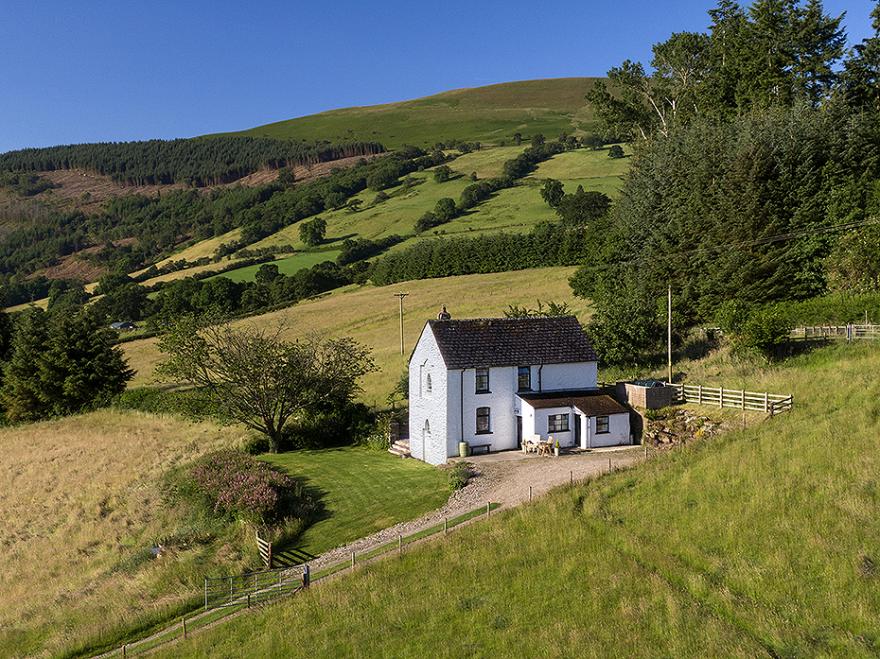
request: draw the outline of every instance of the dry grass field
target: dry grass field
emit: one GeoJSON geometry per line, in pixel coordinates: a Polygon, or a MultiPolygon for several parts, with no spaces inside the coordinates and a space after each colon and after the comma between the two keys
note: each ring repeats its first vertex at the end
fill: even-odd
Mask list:
{"type": "Polygon", "coordinates": [[[150,552],[157,540],[170,534],[187,535],[180,512],[168,508],[161,502],[159,479],[168,469],[213,449],[243,442],[243,431],[207,423],[194,424],[174,418],[106,410],[60,420],[0,430],[0,520],[0,656],[55,655],[90,642],[97,636],[112,635],[114,628],[136,626],[182,606],[197,588],[208,560],[219,560],[235,569],[246,563],[240,546],[219,546],[209,543],[174,547],[165,555],[154,559],[150,552]]]}
{"type": "MultiPolygon", "coordinates": [[[[382,404],[403,372],[408,356],[426,320],[435,317],[441,305],[446,304],[454,318],[501,316],[509,304],[534,306],[537,300],[567,302],[583,323],[588,319],[589,304],[573,296],[567,280],[576,269],[562,267],[416,281],[385,287],[367,286],[338,292],[239,322],[269,327],[282,323],[289,328],[286,333],[289,338],[312,332],[352,337],[371,347],[380,370],[365,377],[363,399],[369,403],[382,404]],[[400,290],[409,292],[405,305],[405,356],[399,354],[398,303],[393,294],[400,290]]],[[[154,338],[124,343],[125,353],[137,374],[131,386],[149,384],[153,378],[153,370],[160,358],[154,338]]]]}

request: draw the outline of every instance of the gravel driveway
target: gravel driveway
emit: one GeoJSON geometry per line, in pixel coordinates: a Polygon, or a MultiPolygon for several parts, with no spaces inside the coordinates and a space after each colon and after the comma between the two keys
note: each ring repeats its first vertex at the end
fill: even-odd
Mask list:
{"type": "Polygon", "coordinates": [[[466,487],[453,493],[443,507],[416,519],[401,523],[324,553],[309,564],[313,571],[349,558],[352,552],[361,553],[396,539],[398,534],[407,535],[438,524],[448,517],[453,517],[470,511],[489,502],[500,503],[504,507],[512,507],[528,500],[530,485],[533,497],[540,496],[556,486],[597,475],[608,470],[610,458],[612,466],[627,466],[643,459],[643,450],[641,446],[612,448],[566,454],[557,457],[540,457],[533,454],[525,455],[517,450],[466,458],[474,467],[475,474],[466,487]]]}

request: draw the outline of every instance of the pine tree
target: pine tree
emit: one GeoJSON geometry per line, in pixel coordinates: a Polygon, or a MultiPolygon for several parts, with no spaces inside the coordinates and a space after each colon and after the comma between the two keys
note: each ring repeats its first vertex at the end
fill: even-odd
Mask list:
{"type": "Polygon", "coordinates": [[[808,0],[806,6],[797,10],[796,29],[794,41],[795,61],[793,71],[799,91],[808,98],[812,105],[817,106],[829,95],[838,78],[834,67],[844,55],[846,38],[845,32],[841,27],[843,15],[833,18],[824,13],[821,0],[808,0]]]}
{"type": "Polygon", "coordinates": [[[865,110],[880,112],[880,3],[878,1],[871,14],[874,35],[864,40],[853,48],[850,57],[846,60],[844,70],[841,76],[842,80],[842,96],[845,104],[855,110],[865,110]]]}
{"type": "Polygon", "coordinates": [[[35,308],[22,313],[16,324],[11,346],[11,356],[4,369],[4,381],[0,394],[7,419],[14,422],[37,420],[45,415],[46,407],[42,395],[42,385],[39,375],[39,362],[46,348],[47,332],[47,322],[46,313],[35,308]]]}
{"type": "Polygon", "coordinates": [[[105,401],[124,390],[126,382],[133,376],[120,350],[113,345],[113,333],[88,314],[73,316],[65,314],[56,316],[50,320],[45,350],[38,361],[38,375],[41,382],[41,396],[50,415],[64,415],[78,412],[97,402],[105,401]]]}

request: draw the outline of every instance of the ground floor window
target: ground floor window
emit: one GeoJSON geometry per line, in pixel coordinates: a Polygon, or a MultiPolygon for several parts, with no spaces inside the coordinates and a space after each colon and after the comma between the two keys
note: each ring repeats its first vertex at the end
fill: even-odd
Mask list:
{"type": "Polygon", "coordinates": [[[491,432],[490,425],[490,407],[479,407],[476,411],[476,433],[478,434],[491,432]]]}
{"type": "Polygon", "coordinates": [[[606,434],[610,432],[610,424],[608,416],[597,416],[596,419],[596,434],[606,434]]]}
{"type": "Polygon", "coordinates": [[[548,431],[549,433],[569,431],[569,414],[556,414],[548,416],[548,431]]]}

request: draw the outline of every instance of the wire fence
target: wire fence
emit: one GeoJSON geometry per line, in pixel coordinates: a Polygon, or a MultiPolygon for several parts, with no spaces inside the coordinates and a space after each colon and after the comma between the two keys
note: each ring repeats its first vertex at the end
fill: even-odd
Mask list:
{"type": "Polygon", "coordinates": [[[265,570],[242,574],[217,577],[204,577],[204,610],[243,604],[260,603],[298,590],[303,587],[308,568],[304,566],[291,568],[265,570]]]}

